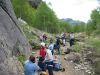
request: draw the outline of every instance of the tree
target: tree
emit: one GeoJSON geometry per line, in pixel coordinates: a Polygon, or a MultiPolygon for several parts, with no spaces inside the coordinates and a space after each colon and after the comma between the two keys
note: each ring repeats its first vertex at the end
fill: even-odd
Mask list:
{"type": "Polygon", "coordinates": [[[41,3],[37,10],[35,14],[34,27],[38,28],[38,29],[42,30],[53,33],[58,32],[58,20],[55,14],[52,9],[51,9],[47,6],[45,2],[41,2],[41,3]]]}
{"type": "Polygon", "coordinates": [[[59,32],[71,32],[72,31],[71,26],[69,23],[65,22],[60,20],[58,26],[59,24],[59,32]]]}
{"type": "Polygon", "coordinates": [[[100,8],[96,8],[98,9],[93,10],[91,15],[91,19],[94,25],[94,30],[98,28],[99,26],[100,28],[100,8]]]}
{"type": "Polygon", "coordinates": [[[98,33],[100,33],[100,7],[98,7],[98,8],[93,10],[90,16],[91,16],[91,20],[89,22],[88,20],[87,27],[87,31],[89,34],[93,32],[98,33]]]}
{"type": "Polygon", "coordinates": [[[31,7],[27,0],[20,0],[22,1],[18,0],[11,0],[13,5],[14,10],[17,17],[18,19],[19,17],[26,21],[29,25],[32,25],[33,23],[34,17],[35,9],[31,7]]]}

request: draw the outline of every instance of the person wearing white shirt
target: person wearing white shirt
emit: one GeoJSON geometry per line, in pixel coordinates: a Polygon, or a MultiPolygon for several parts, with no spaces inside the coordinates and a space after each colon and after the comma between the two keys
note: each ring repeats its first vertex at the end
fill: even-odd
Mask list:
{"type": "Polygon", "coordinates": [[[46,52],[46,54],[44,62],[45,63],[47,64],[47,67],[49,75],[54,75],[53,72],[53,57],[52,53],[50,49],[47,49],[46,52]]]}
{"type": "Polygon", "coordinates": [[[54,44],[52,39],[50,39],[50,43],[48,47],[51,51],[53,56],[54,52],[54,44]]]}

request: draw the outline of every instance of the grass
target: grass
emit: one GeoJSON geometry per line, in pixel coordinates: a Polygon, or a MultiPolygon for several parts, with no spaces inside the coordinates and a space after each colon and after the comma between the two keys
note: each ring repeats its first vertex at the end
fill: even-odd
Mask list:
{"type": "Polygon", "coordinates": [[[96,55],[100,55],[100,38],[98,37],[93,37],[95,36],[91,37],[88,39],[87,40],[87,44],[91,45],[94,49],[95,47],[95,53],[96,55]]]}
{"type": "Polygon", "coordinates": [[[77,43],[74,45],[73,46],[73,51],[79,53],[81,50],[83,46],[81,44],[77,43]]]}
{"type": "Polygon", "coordinates": [[[95,68],[96,66],[95,71],[95,75],[100,75],[100,61],[99,61],[95,63],[95,68]]]}
{"type": "Polygon", "coordinates": [[[93,54],[93,56],[95,59],[98,58],[99,60],[97,60],[94,62],[93,67],[94,65],[95,75],[100,75],[100,39],[98,36],[92,36],[88,38],[86,42],[87,44],[91,45],[91,48],[92,46],[95,50],[93,54]]]}
{"type": "Polygon", "coordinates": [[[21,54],[17,54],[16,56],[21,63],[23,66],[25,61],[26,60],[25,55],[21,54]]]}

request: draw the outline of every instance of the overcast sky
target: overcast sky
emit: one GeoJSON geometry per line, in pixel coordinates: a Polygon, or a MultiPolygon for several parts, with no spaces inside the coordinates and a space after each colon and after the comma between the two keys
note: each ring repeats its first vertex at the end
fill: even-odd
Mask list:
{"type": "Polygon", "coordinates": [[[71,18],[75,20],[79,20],[82,21],[87,22],[90,18],[91,11],[99,6],[98,2],[96,1],[98,0],[43,0],[46,1],[47,5],[48,3],[49,5],[54,11],[58,18],[62,19],[63,18],[71,18]],[[51,2],[51,6],[50,4],[51,2]]]}

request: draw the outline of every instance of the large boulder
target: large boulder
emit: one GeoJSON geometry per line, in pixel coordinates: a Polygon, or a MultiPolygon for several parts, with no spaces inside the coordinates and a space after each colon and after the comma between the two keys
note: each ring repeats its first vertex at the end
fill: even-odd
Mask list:
{"type": "Polygon", "coordinates": [[[0,75],[22,75],[21,66],[21,65],[17,59],[16,56],[17,53],[20,53],[26,56],[27,57],[29,57],[30,53],[31,53],[30,46],[22,32],[19,25],[18,24],[17,19],[12,8],[10,0],[0,0],[0,75]]]}

